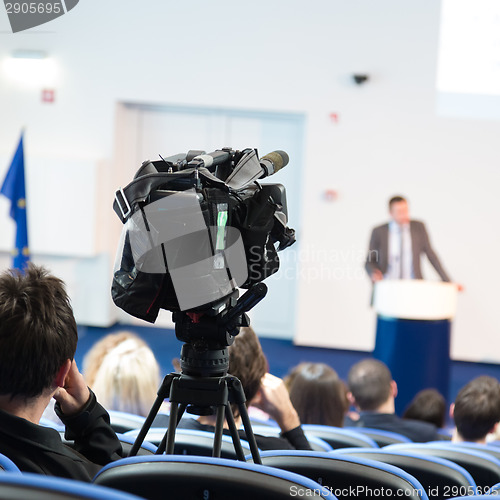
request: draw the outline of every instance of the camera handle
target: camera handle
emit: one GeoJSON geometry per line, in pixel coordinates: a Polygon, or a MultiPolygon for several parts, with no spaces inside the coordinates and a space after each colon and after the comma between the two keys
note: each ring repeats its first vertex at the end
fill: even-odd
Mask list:
{"type": "Polygon", "coordinates": [[[237,404],[249,445],[254,463],[262,464],[245,403],[245,397],[240,381],[235,377],[228,375],[217,377],[195,377],[178,373],[171,373],[164,378],[156,399],[130,451],[129,456],[135,456],[143,442],[164,400],[169,396],[171,407],[169,426],[155,454],[174,454],[174,448],[176,427],[188,405],[198,408],[216,407],[216,422],[212,457],[220,457],[222,441],[224,416],[227,420],[233,444],[238,460],[245,461],[245,456],[241,444],[230,403],[233,402],[237,404]]]}

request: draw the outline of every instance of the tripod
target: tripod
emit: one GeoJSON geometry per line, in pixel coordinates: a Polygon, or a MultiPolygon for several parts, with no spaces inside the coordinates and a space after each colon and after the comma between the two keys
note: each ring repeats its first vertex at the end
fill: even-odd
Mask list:
{"type": "MultiPolygon", "coordinates": [[[[248,290],[222,317],[217,311],[214,315],[207,314],[176,312],[172,315],[176,326],[176,335],[178,339],[186,342],[181,349],[181,373],[171,373],[165,377],[158,391],[156,399],[130,451],[129,456],[136,455],[148,432],[164,400],[169,398],[171,407],[168,429],[158,447],[155,454],[174,454],[174,449],[176,428],[186,409],[195,414],[212,414],[216,408],[216,421],[212,456],[220,457],[221,452],[224,418],[226,419],[238,461],[246,461],[230,403],[236,404],[241,418],[254,463],[262,464],[245,403],[246,399],[240,381],[227,373],[229,364],[228,346],[232,344],[240,326],[249,326],[249,319],[245,313],[265,296],[268,288],[261,283],[248,290]]],[[[220,303],[211,310],[220,311],[220,303]]]]}

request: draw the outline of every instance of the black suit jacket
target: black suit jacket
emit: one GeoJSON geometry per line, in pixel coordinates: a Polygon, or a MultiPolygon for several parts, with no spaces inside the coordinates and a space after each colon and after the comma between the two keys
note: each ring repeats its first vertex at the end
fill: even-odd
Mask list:
{"type": "MultiPolygon", "coordinates": [[[[443,268],[437,255],[431,246],[425,224],[419,221],[412,220],[410,223],[410,231],[412,243],[413,271],[415,279],[422,279],[421,264],[420,256],[425,254],[443,281],[447,282],[451,281],[448,275],[443,268]]],[[[375,269],[379,269],[384,275],[387,271],[389,262],[389,224],[387,223],[373,229],[370,240],[368,254],[365,267],[370,276],[375,269]]]]}
{"type": "Polygon", "coordinates": [[[372,412],[361,412],[359,420],[353,421],[347,416],[344,423],[345,427],[363,427],[376,429],[394,432],[405,436],[415,442],[425,442],[439,440],[439,436],[437,432],[437,428],[431,423],[401,418],[395,414],[387,414],[372,412]]]}
{"type": "Polygon", "coordinates": [[[53,429],[34,424],[24,419],[0,410],[0,452],[9,458],[18,466],[21,471],[68,478],[82,481],[91,482],[96,473],[106,464],[123,457],[121,444],[109,423],[109,415],[102,406],[98,404],[95,395],[91,392],[91,398],[81,413],[73,416],[65,417],[60,413],[58,414],[66,426],[65,437],[69,440],[74,440],[74,448],[71,448],[62,442],[59,432],[53,429]]]}

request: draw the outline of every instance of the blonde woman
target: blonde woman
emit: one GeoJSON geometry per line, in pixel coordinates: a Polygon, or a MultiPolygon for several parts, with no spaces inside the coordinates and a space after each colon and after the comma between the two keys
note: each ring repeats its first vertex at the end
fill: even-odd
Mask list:
{"type": "Polygon", "coordinates": [[[160,369],[154,354],[147,344],[137,336],[129,332],[121,332],[107,335],[93,346],[84,358],[83,369],[86,381],[106,409],[131,413],[143,416],[147,416],[155,399],[160,382],[160,369]]]}

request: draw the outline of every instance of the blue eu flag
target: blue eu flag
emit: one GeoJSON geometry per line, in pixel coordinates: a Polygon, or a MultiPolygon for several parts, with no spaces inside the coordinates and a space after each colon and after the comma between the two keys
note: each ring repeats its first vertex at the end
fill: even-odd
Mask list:
{"type": "Polygon", "coordinates": [[[23,134],[22,134],[16,151],[1,188],[0,193],[6,196],[11,201],[10,215],[16,223],[17,227],[15,248],[13,252],[13,268],[24,270],[29,260],[29,254],[27,224],[25,179],[24,166],[23,139],[23,134]]]}

